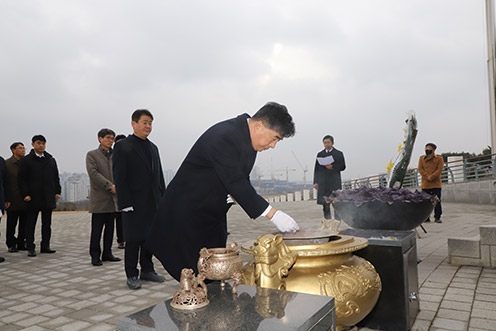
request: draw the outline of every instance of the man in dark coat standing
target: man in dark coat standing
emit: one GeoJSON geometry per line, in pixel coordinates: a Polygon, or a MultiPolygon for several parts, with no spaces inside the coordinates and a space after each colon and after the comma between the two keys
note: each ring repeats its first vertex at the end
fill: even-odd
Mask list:
{"type": "MultiPolygon", "coordinates": [[[[323,139],[324,149],[317,154],[314,171],[314,187],[317,191],[317,204],[323,205],[324,219],[331,219],[330,202],[328,198],[334,190],[338,190],[342,188],[341,171],[344,171],[346,167],[344,156],[342,152],[333,147],[334,143],[334,138],[327,134],[323,139]]],[[[339,220],[340,218],[335,212],[335,219],[339,220]]]]}
{"type": "Polygon", "coordinates": [[[40,245],[40,253],[56,253],[50,247],[52,212],[56,207],[56,201],[60,198],[61,188],[58,169],[56,161],[49,153],[45,151],[46,145],[46,138],[42,135],[35,135],[32,139],[32,149],[28,155],[21,159],[18,177],[19,187],[24,200],[27,204],[26,231],[26,245],[28,252],[28,256],[36,256],[34,239],[36,225],[39,212],[41,212],[42,231],[42,239],[40,245]]]}
{"type": "Polygon", "coordinates": [[[165,191],[165,183],[158,148],[147,138],[152,130],[153,115],[147,109],[138,109],[132,115],[133,134],[115,144],[112,158],[114,182],[116,186],[118,206],[122,213],[122,219],[124,239],[126,241],[124,262],[127,279],[127,284],[130,289],[137,289],[141,287],[141,279],[155,282],[162,282],[166,279],[155,272],[152,260],[152,253],[144,247],[145,239],[149,235],[151,227],[159,202],[165,191]],[[141,274],[137,268],[138,261],[141,267],[141,274]]]}
{"type": "Polygon", "coordinates": [[[252,118],[246,114],[215,124],[201,136],[190,150],[170,184],[161,203],[156,217],[148,244],[152,251],[172,277],[179,281],[182,268],[191,268],[197,273],[197,263],[201,247],[225,247],[227,238],[227,222],[226,215],[234,199],[252,219],[262,216],[269,218],[280,231],[298,231],[298,224],[288,215],[270,206],[268,202],[256,192],[250,182],[249,176],[255,161],[257,153],[275,146],[283,138],[293,136],[295,131],[294,124],[285,106],[271,102],[263,106],[252,118]]]}
{"type": "MultiPolygon", "coordinates": [[[[7,180],[8,182],[6,163],[5,165],[5,161],[1,156],[0,159],[0,222],[6,208],[10,207],[10,200],[8,196],[8,191],[6,190],[7,184],[8,186],[7,180]]],[[[6,258],[0,257],[0,262],[4,262],[6,258]]]]}
{"type": "Polygon", "coordinates": [[[24,200],[19,188],[18,174],[20,161],[25,155],[25,145],[21,142],[14,142],[10,147],[12,154],[10,158],[5,161],[7,168],[7,172],[9,181],[8,189],[11,199],[11,203],[7,211],[7,220],[6,243],[8,247],[8,251],[12,253],[17,252],[20,250],[26,250],[25,236],[27,209],[27,204],[24,200]],[[17,233],[17,237],[15,236],[16,228],[18,228],[17,233]]]}

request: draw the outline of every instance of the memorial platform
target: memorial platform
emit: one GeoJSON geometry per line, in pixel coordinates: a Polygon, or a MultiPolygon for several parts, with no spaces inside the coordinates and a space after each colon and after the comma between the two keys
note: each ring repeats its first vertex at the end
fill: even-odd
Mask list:
{"type": "MultiPolygon", "coordinates": [[[[0,264],[0,330],[5,331],[32,331],[55,330],[64,331],[91,330],[95,331],[114,330],[121,319],[170,299],[179,286],[164,270],[155,259],[157,272],[165,275],[167,279],[164,283],[145,282],[140,290],[131,290],[127,288],[122,262],[104,262],[103,266],[93,267],[88,251],[91,222],[88,212],[54,213],[52,232],[52,248],[58,251],[54,254],[39,254],[35,257],[27,257],[26,252],[8,253],[5,244],[5,217],[0,224],[0,256],[6,257],[6,261],[0,264]]],[[[419,228],[417,242],[417,254],[421,260],[418,267],[420,310],[411,329],[420,331],[435,330],[496,330],[496,288],[496,269],[478,266],[461,266],[448,264],[448,237],[472,237],[479,234],[479,225],[496,225],[496,205],[487,205],[452,203],[443,203],[442,223],[424,223],[425,233],[419,228]]],[[[250,220],[239,206],[233,206],[228,214],[229,241],[245,242],[262,234],[276,231],[273,225],[265,219],[250,220]]],[[[305,201],[272,203],[275,207],[293,216],[303,228],[319,228],[322,217],[321,207],[311,200],[305,201]]],[[[123,252],[114,244],[113,254],[123,258],[123,252]]],[[[38,247],[40,236],[38,224],[36,236],[38,247]]],[[[252,256],[242,253],[247,262],[252,256]]]]}

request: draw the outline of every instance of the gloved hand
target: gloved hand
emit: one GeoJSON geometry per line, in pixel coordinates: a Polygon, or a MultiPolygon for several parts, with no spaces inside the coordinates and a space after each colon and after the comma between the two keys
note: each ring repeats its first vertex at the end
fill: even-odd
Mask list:
{"type": "Polygon", "coordinates": [[[270,220],[277,227],[279,231],[284,232],[295,232],[299,230],[299,226],[293,218],[285,213],[279,210],[277,210],[274,214],[270,220]]]}

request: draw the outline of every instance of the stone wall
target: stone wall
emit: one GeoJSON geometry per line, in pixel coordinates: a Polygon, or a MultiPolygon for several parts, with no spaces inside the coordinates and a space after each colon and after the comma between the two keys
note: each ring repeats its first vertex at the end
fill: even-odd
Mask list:
{"type": "Polygon", "coordinates": [[[467,265],[487,267],[496,267],[496,225],[486,225],[479,227],[480,234],[471,238],[448,238],[448,249],[449,263],[457,265],[467,265]]]}
{"type": "Polygon", "coordinates": [[[442,201],[451,202],[473,203],[478,204],[496,204],[496,179],[487,180],[464,182],[457,183],[443,184],[442,191],[442,201]]]}

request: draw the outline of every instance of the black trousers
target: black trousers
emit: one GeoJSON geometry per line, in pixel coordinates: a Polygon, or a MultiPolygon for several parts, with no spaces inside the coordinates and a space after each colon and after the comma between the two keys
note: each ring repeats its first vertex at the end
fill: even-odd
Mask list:
{"type": "Polygon", "coordinates": [[[93,213],[91,221],[91,230],[89,252],[92,259],[100,259],[100,257],[107,257],[112,256],[112,244],[114,233],[114,221],[115,213],[93,213]],[[102,231],[103,229],[103,255],[100,244],[102,231]]]}
{"type": "Polygon", "coordinates": [[[139,276],[139,272],[137,268],[138,262],[139,262],[142,272],[154,272],[154,265],[152,261],[152,253],[144,248],[145,241],[126,241],[125,252],[125,257],[124,261],[126,276],[128,277],[139,276]]]}
{"type": "Polygon", "coordinates": [[[440,219],[442,214],[441,197],[441,188],[434,188],[432,189],[423,189],[421,190],[431,195],[435,195],[437,196],[439,200],[436,204],[434,210],[434,215],[435,219],[440,219]]]}
{"type": "Polygon", "coordinates": [[[7,210],[6,235],[6,244],[8,248],[14,247],[23,248],[25,247],[26,235],[26,223],[27,211],[15,211],[7,210]],[[18,233],[17,238],[15,235],[17,225],[18,227],[18,233]]]}
{"type": "MultiPolygon", "coordinates": [[[[331,204],[329,203],[324,202],[323,207],[324,218],[327,219],[331,219],[331,204]]],[[[336,211],[336,209],[334,209],[334,219],[336,220],[340,220],[340,217],[336,211]]]]}
{"type": "Polygon", "coordinates": [[[41,212],[41,218],[42,226],[41,230],[42,238],[40,245],[42,249],[46,249],[50,248],[52,212],[51,209],[49,210],[39,210],[33,211],[31,210],[27,212],[26,225],[26,248],[29,250],[35,250],[36,245],[34,244],[35,238],[35,230],[39,212],[41,212]]]}
{"type": "Polygon", "coordinates": [[[120,243],[124,242],[123,236],[122,221],[122,213],[120,212],[116,212],[115,215],[115,224],[116,228],[117,242],[120,243]]]}

